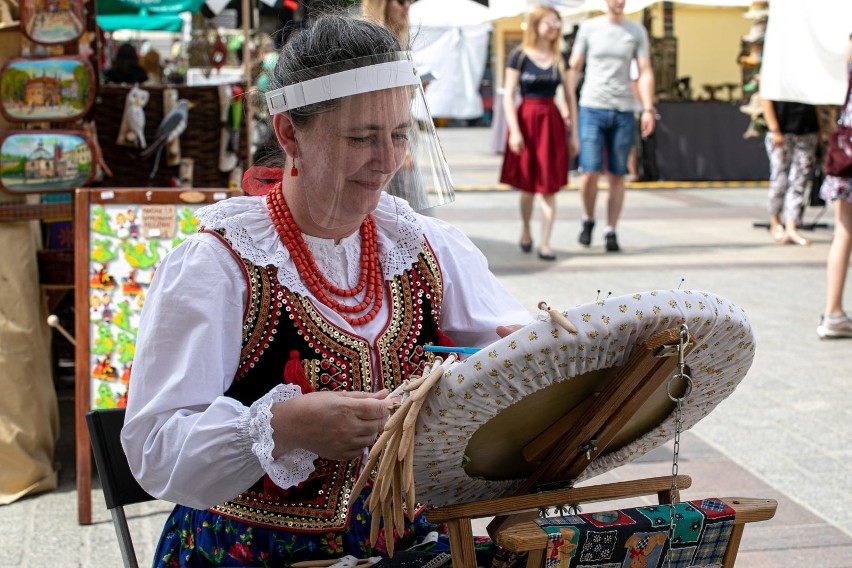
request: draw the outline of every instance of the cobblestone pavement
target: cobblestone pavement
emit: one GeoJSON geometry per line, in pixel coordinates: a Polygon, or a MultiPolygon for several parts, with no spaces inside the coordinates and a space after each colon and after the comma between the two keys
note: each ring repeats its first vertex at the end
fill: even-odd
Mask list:
{"type": "MultiPolygon", "coordinates": [[[[558,215],[553,242],[559,260],[548,263],[520,251],[517,194],[505,191],[460,191],[454,204],[437,209],[436,215],[462,228],[486,254],[495,273],[532,313],[542,298],[555,305],[569,306],[594,300],[599,290],[617,295],[661,288],[701,289],[723,295],[745,308],[758,340],[753,368],[735,392],[682,438],[680,472],[693,476],[693,487],[682,494],[687,499],[711,496],[765,497],[779,500],[775,519],[746,527],[737,566],[747,568],[852,568],[852,413],[849,406],[852,384],[849,357],[852,341],[820,341],[814,333],[824,299],[825,260],[831,236],[830,228],[818,227],[806,234],[814,241],[812,247],[778,246],[754,222],[766,221],[764,188],[714,189],[629,190],[619,234],[622,253],[605,254],[600,230],[594,234],[592,247],[585,249],[576,244],[580,214],[577,192],[565,191],[558,196],[558,215]]],[[[121,563],[110,518],[96,482],[92,493],[94,524],[77,526],[73,465],[72,394],[63,390],[61,406],[63,430],[57,458],[62,464],[59,490],[0,507],[0,567],[118,567],[121,563]]],[[[490,154],[487,129],[442,129],[440,133],[456,184],[467,189],[487,189],[494,186],[501,158],[490,154]]],[[[148,565],[169,505],[157,501],[127,508],[141,566],[148,565]]],[[[636,461],[589,482],[601,482],[671,473],[670,443],[636,461]]],[[[811,221],[821,212],[809,208],[805,221],[811,221]]],[[[598,207],[602,217],[606,195],[603,191],[598,207]]],[[[852,306],[852,292],[846,291],[846,306],[852,306]]],[[[830,211],[820,221],[832,221],[830,211]]]]}

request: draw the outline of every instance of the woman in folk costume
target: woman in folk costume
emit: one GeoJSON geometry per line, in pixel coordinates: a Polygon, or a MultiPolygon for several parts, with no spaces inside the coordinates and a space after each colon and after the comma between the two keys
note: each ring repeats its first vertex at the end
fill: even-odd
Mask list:
{"type": "MultiPolygon", "coordinates": [[[[363,20],[336,15],[320,16],[283,48],[266,96],[274,132],[284,153],[282,167],[249,169],[243,183],[250,196],[228,199],[196,212],[205,229],[176,248],[159,266],[142,315],[122,441],[132,471],[149,494],[177,504],[164,529],[155,558],[156,566],[233,565],[237,563],[277,566],[308,559],[373,556],[384,552],[385,534],[369,543],[370,515],[362,507],[370,487],[347,506],[366,449],[374,442],[389,414],[387,394],[407,378],[421,374],[432,357],[423,348],[430,344],[486,345],[511,331],[500,324],[526,324],[531,318],[488,271],[486,259],[465,236],[447,223],[415,213],[406,202],[382,191],[411,151],[434,177],[423,182],[439,203],[453,198],[448,173],[431,121],[414,121],[409,114],[424,96],[409,55],[385,28],[363,20]]],[[[420,515],[407,525],[395,548],[400,551],[434,529],[420,515]]]]}
{"type": "MultiPolygon", "coordinates": [[[[562,23],[559,14],[551,7],[536,7],[529,16],[522,47],[511,54],[505,70],[504,101],[503,105],[508,129],[508,135],[500,177],[500,181],[521,190],[520,208],[522,223],[520,246],[524,252],[531,252],[533,244],[530,224],[536,194],[542,197],[542,223],[538,257],[553,262],[556,258],[550,243],[556,212],[556,195],[562,187],[568,183],[568,149],[567,128],[570,119],[567,110],[561,110],[553,101],[560,83],[567,90],[567,69],[559,49],[562,23]],[[519,86],[522,99],[520,106],[515,108],[515,91],[519,86]]],[[[567,98],[563,109],[568,109],[567,98]]]]}

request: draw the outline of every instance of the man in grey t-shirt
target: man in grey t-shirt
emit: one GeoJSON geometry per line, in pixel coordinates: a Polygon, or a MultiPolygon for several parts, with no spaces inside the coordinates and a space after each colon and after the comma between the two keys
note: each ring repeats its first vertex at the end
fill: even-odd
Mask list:
{"type": "Polygon", "coordinates": [[[607,224],[605,232],[605,244],[607,252],[619,251],[615,229],[623,204],[628,155],[633,144],[636,126],[634,112],[636,102],[631,87],[630,64],[635,59],[639,68],[638,87],[641,103],[641,136],[646,137],[653,133],[655,122],[655,112],[653,106],[654,80],[651,66],[648,35],[642,26],[624,18],[625,0],[606,0],[608,10],[605,15],[588,20],[581,24],[573,46],[569,68],[569,102],[571,107],[572,129],[571,151],[578,152],[581,174],[580,190],[584,215],[579,241],[584,246],[590,246],[599,176],[604,170],[604,149],[607,157],[606,169],[609,185],[607,224]],[[576,88],[585,63],[585,71],[578,112],[576,88]]]}

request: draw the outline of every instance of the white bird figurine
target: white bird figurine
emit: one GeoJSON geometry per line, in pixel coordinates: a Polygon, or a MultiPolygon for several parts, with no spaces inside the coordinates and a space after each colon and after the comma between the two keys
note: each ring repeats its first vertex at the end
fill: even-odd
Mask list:
{"type": "Polygon", "coordinates": [[[163,152],[167,144],[172,141],[177,139],[186,129],[188,122],[188,114],[193,105],[186,99],[179,99],[175,107],[163,118],[156,131],[155,138],[151,144],[144,150],[140,154],[144,159],[155,153],[155,160],[151,171],[149,175],[149,179],[153,179],[156,175],[163,152]]]}
{"type": "Polygon", "coordinates": [[[144,133],[146,119],[144,109],[149,100],[150,95],[147,91],[134,86],[127,94],[119,135],[118,144],[136,147],[144,149],[147,145],[144,133]]]}

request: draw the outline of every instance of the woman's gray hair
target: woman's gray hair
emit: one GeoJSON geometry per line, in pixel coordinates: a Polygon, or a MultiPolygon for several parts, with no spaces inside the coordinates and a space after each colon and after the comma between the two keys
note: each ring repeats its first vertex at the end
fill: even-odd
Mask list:
{"type": "MultiPolygon", "coordinates": [[[[269,82],[269,91],[295,83],[362,66],[364,62],[357,59],[395,53],[401,50],[399,43],[385,27],[361,18],[338,14],[324,14],[309,22],[306,28],[294,35],[280,51],[277,63],[269,82]]],[[[292,122],[298,127],[305,127],[316,114],[330,110],[340,103],[338,99],[297,108],[289,111],[292,122]]]]}

